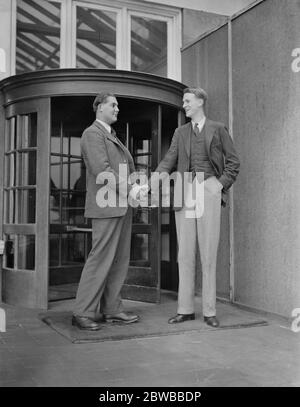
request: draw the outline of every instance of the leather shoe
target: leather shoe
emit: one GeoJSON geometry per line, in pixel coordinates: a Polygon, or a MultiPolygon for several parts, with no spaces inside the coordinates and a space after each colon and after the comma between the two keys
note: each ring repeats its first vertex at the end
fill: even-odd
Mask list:
{"type": "Polygon", "coordinates": [[[191,314],[178,314],[175,316],[169,319],[168,322],[170,324],[179,323],[184,322],[190,320],[195,320],[195,314],[193,313],[191,314]]]}
{"type": "Polygon", "coordinates": [[[139,320],[139,316],[131,314],[129,314],[125,312],[119,312],[121,313],[113,314],[107,314],[104,316],[104,320],[107,322],[120,322],[126,324],[137,322],[139,320]]]}
{"type": "Polygon", "coordinates": [[[207,317],[204,316],[204,321],[205,321],[207,325],[214,327],[219,327],[219,322],[215,316],[207,317]]]}
{"type": "Polygon", "coordinates": [[[86,330],[95,331],[101,329],[101,325],[99,323],[88,317],[83,316],[73,315],[72,320],[72,325],[77,327],[82,330],[86,330]]]}
{"type": "Polygon", "coordinates": [[[96,315],[92,318],[90,319],[93,320],[93,321],[98,323],[103,322],[101,323],[105,322],[105,320],[103,314],[94,314],[96,315]]]}

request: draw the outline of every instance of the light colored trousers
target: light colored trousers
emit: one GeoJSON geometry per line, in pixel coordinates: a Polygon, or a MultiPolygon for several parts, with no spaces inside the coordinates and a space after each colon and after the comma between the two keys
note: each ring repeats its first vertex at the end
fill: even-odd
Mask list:
{"type": "Polygon", "coordinates": [[[128,271],[130,256],[131,230],[132,228],[132,210],[129,206],[125,216],[99,219],[92,219],[92,248],[83,269],[78,289],[73,313],[78,316],[97,317],[100,313],[109,314],[114,314],[122,311],[122,304],[120,292],[128,271]]]}
{"type": "MultiPolygon", "coordinates": [[[[199,247],[202,269],[202,307],[203,315],[208,317],[216,315],[216,269],[217,255],[220,233],[221,197],[222,184],[218,181],[216,177],[210,177],[202,183],[202,187],[195,197],[196,204],[191,207],[184,206],[181,210],[175,212],[178,246],[179,285],[178,294],[178,314],[190,314],[194,313],[195,280],[197,237],[199,247]]],[[[185,195],[186,197],[185,202],[190,202],[192,191],[195,187],[196,177],[193,184],[189,184],[185,195]]]]}

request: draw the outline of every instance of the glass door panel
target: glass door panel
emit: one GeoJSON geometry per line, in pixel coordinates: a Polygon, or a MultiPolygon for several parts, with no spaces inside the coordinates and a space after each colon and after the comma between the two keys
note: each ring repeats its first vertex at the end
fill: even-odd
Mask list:
{"type": "Polygon", "coordinates": [[[50,161],[50,180],[49,184],[50,196],[49,217],[50,221],[49,250],[49,295],[50,301],[71,298],[75,296],[81,273],[91,247],[91,224],[84,216],[84,212],[86,188],[86,171],[80,150],[80,139],[83,131],[94,119],[91,109],[93,98],[89,97],[59,97],[52,100],[51,142],[50,161]]]}
{"type": "MultiPolygon", "coordinates": [[[[155,208],[138,206],[137,208],[133,208],[133,218],[130,259],[130,264],[126,280],[122,290],[122,297],[130,299],[151,302],[155,302],[159,301],[160,293],[160,246],[159,209],[155,208]]],[[[133,157],[136,171],[139,174],[141,183],[144,182],[143,176],[150,180],[151,172],[157,167],[158,136],[157,138],[159,124],[158,115],[159,106],[154,103],[144,101],[119,99],[119,104],[120,110],[119,119],[115,126],[118,135],[122,135],[123,139],[122,141],[126,143],[133,157]]]]}

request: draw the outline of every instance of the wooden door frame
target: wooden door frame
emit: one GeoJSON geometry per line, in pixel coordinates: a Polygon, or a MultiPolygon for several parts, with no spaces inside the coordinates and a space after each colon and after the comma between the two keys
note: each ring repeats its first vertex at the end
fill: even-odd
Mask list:
{"type": "Polygon", "coordinates": [[[48,244],[49,222],[48,205],[49,207],[49,159],[50,137],[50,98],[42,98],[29,101],[21,101],[7,107],[5,114],[6,119],[16,115],[37,113],[37,151],[36,178],[36,215],[35,224],[3,224],[2,233],[27,234],[35,234],[35,270],[22,272],[22,278],[18,273],[22,271],[15,269],[2,269],[4,278],[6,280],[5,295],[5,299],[8,303],[12,302],[16,305],[27,306],[37,308],[47,309],[48,303],[48,244]],[[26,284],[27,292],[23,290],[23,283],[27,280],[26,284]]]}
{"type": "MultiPolygon", "coordinates": [[[[4,182],[4,163],[5,141],[5,137],[0,137],[0,239],[3,239],[3,216],[4,190],[3,192],[4,182]]],[[[3,95],[0,91],[0,134],[5,135],[5,129],[6,123],[5,118],[4,99],[3,95]]],[[[3,254],[0,257],[0,302],[2,302],[2,276],[3,258],[3,254]]]]}

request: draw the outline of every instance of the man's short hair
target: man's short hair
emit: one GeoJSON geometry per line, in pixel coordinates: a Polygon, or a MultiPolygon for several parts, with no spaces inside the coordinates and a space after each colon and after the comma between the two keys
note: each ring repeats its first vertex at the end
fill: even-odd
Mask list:
{"type": "Polygon", "coordinates": [[[203,100],[203,104],[205,107],[208,97],[208,96],[205,90],[199,87],[189,87],[184,89],[183,94],[190,93],[194,94],[196,97],[203,100]]]}
{"type": "Polygon", "coordinates": [[[103,93],[99,93],[94,100],[93,105],[93,109],[96,114],[98,106],[98,105],[102,103],[105,103],[108,97],[114,97],[116,96],[112,93],[108,92],[101,92],[103,93]]]}

